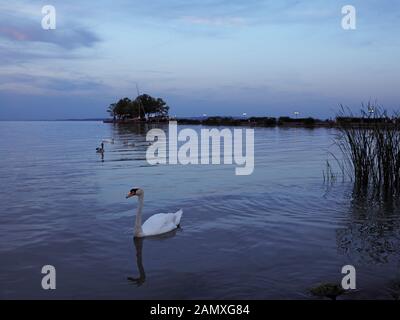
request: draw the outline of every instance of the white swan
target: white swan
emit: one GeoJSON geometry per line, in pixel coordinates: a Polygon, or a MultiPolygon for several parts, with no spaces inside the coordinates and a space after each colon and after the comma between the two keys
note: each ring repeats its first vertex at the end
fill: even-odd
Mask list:
{"type": "Polygon", "coordinates": [[[175,213],[162,213],[156,214],[152,216],[145,221],[143,225],[141,224],[141,220],[144,198],[144,191],[139,188],[132,188],[125,198],[129,198],[134,196],[138,196],[138,200],[139,204],[137,211],[135,223],[134,234],[135,237],[141,237],[152,236],[166,233],[171,231],[179,227],[181,218],[183,212],[182,209],[179,210],[175,213]]]}
{"type": "Polygon", "coordinates": [[[103,143],[107,143],[114,144],[114,138],[110,139],[103,139],[102,141],[103,143]]]}

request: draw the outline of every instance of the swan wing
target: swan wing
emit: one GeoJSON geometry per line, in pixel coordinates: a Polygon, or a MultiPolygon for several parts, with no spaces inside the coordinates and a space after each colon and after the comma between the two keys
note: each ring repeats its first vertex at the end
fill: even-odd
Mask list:
{"type": "Polygon", "coordinates": [[[149,236],[161,234],[169,232],[177,228],[180,222],[181,217],[183,212],[180,210],[175,213],[159,213],[152,216],[146,220],[142,226],[142,231],[144,236],[149,236]]]}
{"type": "Polygon", "coordinates": [[[183,210],[182,209],[178,210],[175,214],[174,212],[174,220],[177,227],[180,224],[181,216],[182,218],[183,210]]]}

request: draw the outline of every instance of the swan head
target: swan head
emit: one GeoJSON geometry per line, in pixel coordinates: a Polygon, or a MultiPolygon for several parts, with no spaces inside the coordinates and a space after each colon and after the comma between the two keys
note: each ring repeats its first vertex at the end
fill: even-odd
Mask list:
{"type": "Polygon", "coordinates": [[[127,199],[130,198],[134,196],[142,196],[144,193],[142,189],[138,188],[134,188],[130,190],[126,197],[127,199]]]}

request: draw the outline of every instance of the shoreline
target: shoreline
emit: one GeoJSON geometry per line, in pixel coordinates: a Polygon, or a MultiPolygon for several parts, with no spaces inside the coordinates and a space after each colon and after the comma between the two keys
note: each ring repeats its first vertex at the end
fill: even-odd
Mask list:
{"type": "Polygon", "coordinates": [[[208,117],[203,119],[189,118],[170,118],[141,120],[135,119],[106,119],[102,122],[105,123],[124,125],[153,124],[162,124],[174,121],[181,125],[193,125],[216,126],[227,126],[250,127],[261,127],[306,128],[310,129],[317,128],[327,128],[350,127],[369,128],[375,126],[391,126],[395,125],[394,120],[388,121],[387,119],[375,118],[354,118],[339,117],[334,120],[323,120],[311,118],[299,118],[281,117],[277,118],[271,117],[256,117],[244,118],[222,117],[215,116],[217,117],[208,117]]]}
{"type": "Polygon", "coordinates": [[[335,125],[334,121],[328,120],[321,120],[310,118],[294,119],[287,117],[274,118],[270,117],[256,117],[244,118],[222,117],[215,116],[217,117],[208,117],[203,119],[189,118],[150,119],[149,120],[127,119],[107,119],[103,120],[103,123],[119,124],[125,125],[140,124],[158,124],[167,123],[170,121],[175,121],[179,124],[184,125],[229,126],[247,126],[270,127],[280,126],[287,127],[332,127],[335,125]]]}

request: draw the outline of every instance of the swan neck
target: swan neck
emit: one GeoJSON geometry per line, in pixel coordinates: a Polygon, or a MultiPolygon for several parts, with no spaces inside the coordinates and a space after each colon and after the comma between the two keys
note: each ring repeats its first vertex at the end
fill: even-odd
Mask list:
{"type": "Polygon", "coordinates": [[[142,212],[144,199],[143,195],[140,195],[138,198],[138,205],[135,222],[135,235],[138,236],[142,234],[142,212]]]}

